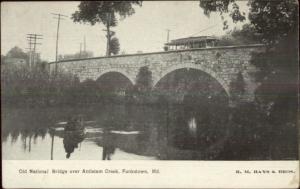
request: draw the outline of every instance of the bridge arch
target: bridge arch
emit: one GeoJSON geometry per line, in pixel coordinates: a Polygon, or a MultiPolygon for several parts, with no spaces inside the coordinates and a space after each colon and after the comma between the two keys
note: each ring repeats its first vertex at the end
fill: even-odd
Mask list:
{"type": "Polygon", "coordinates": [[[135,83],[135,79],[128,74],[125,70],[116,69],[110,68],[112,69],[107,69],[99,74],[96,75],[95,80],[99,79],[100,78],[105,74],[112,72],[118,73],[126,77],[131,83],[133,86],[135,83]]]}
{"type": "Polygon", "coordinates": [[[220,77],[214,72],[211,70],[206,68],[201,65],[199,65],[192,63],[188,63],[184,64],[179,64],[172,66],[168,68],[162,72],[160,77],[154,78],[153,83],[154,88],[155,88],[159,81],[165,77],[168,74],[172,72],[177,70],[186,68],[189,69],[194,69],[205,72],[206,73],[211,76],[219,82],[224,89],[229,98],[230,97],[230,93],[228,84],[220,77]]]}

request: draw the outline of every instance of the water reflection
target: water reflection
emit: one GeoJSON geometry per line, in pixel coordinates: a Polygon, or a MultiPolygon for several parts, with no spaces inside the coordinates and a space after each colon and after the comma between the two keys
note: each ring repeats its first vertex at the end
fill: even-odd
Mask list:
{"type": "Polygon", "coordinates": [[[113,134],[112,134],[110,129],[108,128],[104,128],[103,133],[103,147],[102,160],[111,160],[111,155],[114,154],[115,150],[115,148],[113,134]]]}
{"type": "Polygon", "coordinates": [[[132,105],[130,110],[126,107],[119,105],[113,108],[114,115],[111,114],[112,111],[108,111],[109,107],[100,107],[104,110],[95,109],[95,114],[98,113],[93,120],[84,121],[82,117],[77,116],[66,119],[61,119],[58,124],[53,124],[52,127],[44,127],[42,123],[39,127],[19,129],[13,128],[9,129],[5,129],[6,137],[2,138],[4,145],[3,149],[6,153],[4,158],[13,159],[33,159],[33,157],[45,159],[100,159],[104,160],[125,159],[155,159],[176,160],[187,159],[191,160],[202,159],[215,159],[222,149],[223,142],[228,139],[228,133],[226,133],[226,116],[217,115],[218,119],[210,114],[208,106],[200,105],[192,101],[199,107],[193,108],[195,106],[184,104],[175,104],[161,99],[162,103],[154,105],[132,105]],[[13,155],[13,148],[19,155],[13,155]]]}
{"type": "Polygon", "coordinates": [[[68,122],[64,129],[64,137],[63,141],[64,147],[66,154],[66,158],[68,158],[69,160],[71,153],[73,153],[76,147],[77,148],[78,148],[78,144],[82,142],[84,140],[85,134],[84,129],[83,120],[82,116],[73,116],[68,122]]]}
{"type": "Polygon", "coordinates": [[[71,154],[73,153],[76,148],[78,148],[78,144],[82,142],[83,141],[85,136],[84,135],[84,130],[72,131],[68,131],[66,130],[64,134],[64,136],[63,143],[66,154],[66,158],[70,158],[71,154]]]}
{"type": "Polygon", "coordinates": [[[20,134],[20,131],[16,129],[14,129],[11,133],[11,142],[12,144],[15,143],[20,134]]]}

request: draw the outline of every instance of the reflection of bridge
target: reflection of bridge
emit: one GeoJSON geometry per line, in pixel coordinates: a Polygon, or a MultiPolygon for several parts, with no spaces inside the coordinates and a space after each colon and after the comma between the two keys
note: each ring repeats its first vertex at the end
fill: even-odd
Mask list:
{"type": "MultiPolygon", "coordinates": [[[[103,74],[111,72],[117,72],[125,76],[134,84],[140,68],[146,65],[152,73],[153,85],[154,86],[167,74],[182,68],[193,68],[205,72],[217,80],[222,86],[230,98],[231,96],[230,83],[236,79],[239,72],[243,75],[246,86],[245,87],[245,99],[251,101],[254,97],[253,93],[256,86],[255,82],[251,76],[251,72],[255,72],[255,68],[250,63],[251,53],[255,51],[261,51],[265,48],[261,45],[249,45],[245,46],[234,46],[197,49],[180,50],[163,52],[123,55],[108,57],[103,57],[83,59],[60,61],[58,64],[58,68],[75,74],[83,81],[87,79],[91,79],[95,80],[102,76],[103,74]]],[[[49,64],[52,71],[55,67],[55,63],[53,62],[49,64]]]]}

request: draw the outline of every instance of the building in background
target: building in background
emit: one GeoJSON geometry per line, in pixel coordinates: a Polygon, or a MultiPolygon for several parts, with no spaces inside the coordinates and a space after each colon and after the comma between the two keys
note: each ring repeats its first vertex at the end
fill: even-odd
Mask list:
{"type": "Polygon", "coordinates": [[[5,64],[7,64],[17,66],[27,66],[27,62],[26,59],[20,58],[8,57],[4,57],[3,62],[5,64]]]}
{"type": "Polygon", "coordinates": [[[37,68],[42,69],[46,69],[47,64],[47,61],[45,61],[41,60],[41,54],[36,52],[34,53],[33,51],[25,52],[20,48],[16,46],[11,49],[10,49],[6,55],[1,55],[1,66],[24,67],[31,68],[29,69],[37,68]]]}
{"type": "Polygon", "coordinates": [[[80,59],[85,58],[89,58],[93,57],[93,52],[89,51],[83,51],[73,54],[69,54],[59,55],[58,59],[59,61],[64,60],[80,59]]]}

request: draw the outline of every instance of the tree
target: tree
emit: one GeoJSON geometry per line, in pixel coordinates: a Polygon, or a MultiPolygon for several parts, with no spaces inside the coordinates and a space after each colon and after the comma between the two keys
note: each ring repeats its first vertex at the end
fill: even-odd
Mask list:
{"type": "Polygon", "coordinates": [[[7,55],[5,56],[8,57],[15,58],[19,58],[27,60],[28,58],[28,56],[25,52],[24,53],[22,49],[16,46],[14,47],[8,51],[7,55]]]}
{"type": "Polygon", "coordinates": [[[232,30],[227,32],[226,34],[222,36],[218,42],[218,45],[221,46],[241,45],[250,44],[256,44],[260,43],[260,35],[256,33],[252,25],[248,24],[244,24],[246,25],[243,25],[242,29],[239,29],[235,28],[232,30]]]}
{"type": "MultiPolygon", "coordinates": [[[[297,1],[293,0],[284,0],[286,1],[274,0],[265,1],[257,0],[248,0],[249,12],[248,18],[251,26],[257,34],[261,36],[261,41],[267,44],[277,44],[282,38],[286,37],[292,33],[297,31],[298,25],[298,6],[297,1]]],[[[244,13],[240,13],[239,7],[236,2],[236,0],[200,0],[200,7],[203,8],[205,15],[209,16],[211,12],[219,12],[223,19],[223,14],[229,14],[229,15],[235,23],[240,22],[245,20],[244,13]]]]}
{"type": "Polygon", "coordinates": [[[120,46],[118,38],[114,37],[112,39],[111,37],[110,44],[110,53],[114,54],[115,55],[119,54],[120,48],[120,46]]]}
{"type": "MultiPolygon", "coordinates": [[[[277,0],[264,1],[258,0],[248,0],[249,12],[249,28],[251,28],[259,41],[267,45],[266,52],[253,53],[251,63],[256,66],[259,70],[255,75],[256,80],[261,85],[255,90],[256,106],[260,109],[262,120],[266,120],[269,125],[264,126],[271,128],[269,137],[270,143],[270,149],[276,148],[278,153],[274,157],[278,158],[283,157],[296,157],[297,141],[297,132],[295,132],[297,120],[297,105],[298,77],[298,2],[294,0],[287,0],[283,1],[277,0]],[[289,146],[290,151],[285,150],[286,146],[289,146]],[[278,141],[285,141],[284,143],[278,141]]],[[[204,9],[204,13],[208,15],[212,12],[218,12],[221,14],[228,13],[231,4],[235,3],[235,0],[204,0],[200,2],[200,7],[204,9]]],[[[230,14],[234,22],[243,21],[238,17],[234,16],[230,14]]],[[[243,36],[246,33],[243,28],[242,32],[243,36]]],[[[256,124],[260,124],[258,120],[256,124]]]]}
{"type": "Polygon", "coordinates": [[[115,32],[111,31],[110,37],[109,52],[113,54],[114,55],[120,54],[119,53],[120,49],[120,45],[119,40],[116,36],[115,38],[115,32]]]}
{"type": "Polygon", "coordinates": [[[224,20],[223,25],[223,29],[227,29],[228,27],[227,22],[224,18],[223,14],[225,13],[229,13],[235,23],[240,21],[244,21],[245,19],[245,13],[241,13],[239,9],[239,7],[235,1],[236,0],[200,0],[200,7],[204,9],[204,14],[208,16],[209,16],[211,12],[219,12],[221,16],[222,19],[224,20]],[[233,10],[229,10],[230,4],[232,9],[233,10]]]}
{"type": "MultiPolygon", "coordinates": [[[[286,102],[285,108],[287,113],[292,110],[286,105],[294,103],[297,104],[294,98],[297,92],[298,79],[297,81],[298,69],[298,5],[295,0],[277,1],[271,0],[273,1],[248,0],[249,12],[248,20],[251,22],[244,27],[240,33],[245,37],[247,33],[251,36],[254,32],[257,40],[267,45],[267,52],[253,54],[251,63],[261,70],[255,75],[257,81],[262,84],[256,89],[256,99],[267,108],[271,103],[273,108],[277,106],[275,105],[284,99],[288,100],[292,100],[292,102],[286,102]],[[267,95],[267,93],[272,93],[272,95],[267,95]]],[[[221,14],[228,13],[231,4],[236,4],[234,0],[202,0],[200,3],[200,7],[204,9],[204,14],[208,15],[212,12],[218,12],[221,14]]],[[[234,22],[244,21],[240,17],[230,14],[234,22]]],[[[271,107],[268,111],[272,111],[271,107]]]]}
{"type": "Polygon", "coordinates": [[[253,0],[249,1],[249,7],[251,7],[249,15],[249,20],[254,26],[257,32],[262,35],[263,42],[273,44],[277,44],[282,39],[294,32],[297,32],[298,24],[298,5],[297,1],[293,0],[277,1],[266,1],[253,0]]]}
{"type": "Polygon", "coordinates": [[[148,66],[144,66],[142,67],[141,67],[137,76],[136,83],[136,85],[139,91],[143,91],[142,92],[151,90],[152,84],[152,72],[150,71],[148,66]]]}
{"type": "Polygon", "coordinates": [[[148,95],[150,94],[152,87],[152,72],[150,71],[148,66],[144,66],[140,68],[136,78],[136,83],[134,86],[132,91],[131,91],[133,95],[138,97],[138,101],[145,103],[149,100],[150,100],[148,95]]]}
{"type": "Polygon", "coordinates": [[[119,15],[121,19],[123,19],[135,13],[135,11],[133,7],[133,5],[137,5],[141,6],[142,5],[142,1],[81,1],[78,7],[80,9],[71,15],[74,22],[78,22],[89,23],[94,26],[97,23],[101,23],[105,25],[106,26],[107,38],[107,51],[105,55],[110,56],[112,52],[111,53],[110,43],[112,39],[111,38],[111,30],[110,32],[111,27],[113,27],[117,25],[117,20],[116,16],[119,15]]]}

